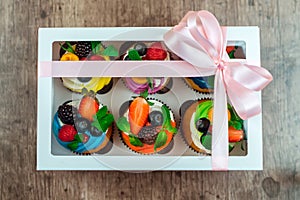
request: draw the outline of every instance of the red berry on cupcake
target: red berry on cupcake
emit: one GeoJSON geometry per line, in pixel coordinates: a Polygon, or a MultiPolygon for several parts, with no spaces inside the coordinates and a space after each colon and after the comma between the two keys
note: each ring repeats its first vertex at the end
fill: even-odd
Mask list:
{"type": "Polygon", "coordinates": [[[69,142],[73,141],[75,136],[77,133],[76,129],[71,125],[64,125],[60,130],[58,136],[59,139],[64,142],[69,142]]]}
{"type": "Polygon", "coordinates": [[[164,60],[167,56],[167,51],[163,48],[161,43],[160,42],[156,42],[152,44],[148,49],[146,55],[147,60],[164,60]]]}
{"type": "Polygon", "coordinates": [[[93,55],[89,57],[88,56],[88,60],[94,61],[98,61],[103,60],[104,62],[105,58],[103,56],[99,55],[93,55]]]}

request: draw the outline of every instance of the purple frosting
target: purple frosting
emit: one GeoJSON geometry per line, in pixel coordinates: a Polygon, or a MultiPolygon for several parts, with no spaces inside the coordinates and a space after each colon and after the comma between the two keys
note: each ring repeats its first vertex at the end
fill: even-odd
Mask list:
{"type": "Polygon", "coordinates": [[[165,80],[165,78],[161,77],[163,78],[152,78],[157,80],[158,79],[160,80],[159,84],[156,84],[154,80],[153,83],[153,88],[150,87],[148,83],[143,84],[139,84],[135,82],[130,78],[125,78],[125,82],[128,88],[134,92],[135,93],[139,94],[147,89],[148,89],[148,93],[152,94],[157,92],[163,88],[163,84],[165,80]]]}

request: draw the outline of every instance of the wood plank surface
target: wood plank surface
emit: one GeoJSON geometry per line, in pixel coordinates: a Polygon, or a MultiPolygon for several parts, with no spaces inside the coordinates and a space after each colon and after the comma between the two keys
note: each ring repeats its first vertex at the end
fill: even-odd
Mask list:
{"type": "Polygon", "coordinates": [[[283,199],[300,199],[300,105],[300,52],[300,0],[241,0],[237,1],[223,0],[184,0],[178,1],[167,0],[163,1],[147,0],[89,0],[85,1],[75,0],[0,0],[0,7],[0,95],[0,181],[0,199],[283,199]],[[36,76],[37,56],[37,31],[39,27],[93,27],[138,26],[172,26],[178,23],[187,11],[207,9],[215,14],[222,25],[258,25],[261,29],[261,64],[273,74],[275,80],[263,91],[264,171],[228,172],[157,172],[147,173],[50,171],[36,172],[36,142],[37,80],[36,76]]]}

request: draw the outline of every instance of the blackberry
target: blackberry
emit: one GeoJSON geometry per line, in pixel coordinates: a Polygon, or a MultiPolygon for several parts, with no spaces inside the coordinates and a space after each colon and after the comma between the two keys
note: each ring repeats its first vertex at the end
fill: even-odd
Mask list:
{"type": "Polygon", "coordinates": [[[146,126],[142,128],[138,134],[138,137],[141,141],[142,142],[150,145],[155,143],[155,141],[160,130],[159,131],[159,127],[153,126],[146,126]]]}
{"type": "Polygon", "coordinates": [[[87,57],[91,54],[92,50],[91,42],[83,41],[79,41],[76,46],[75,51],[75,53],[78,57],[82,58],[87,57]]]}
{"type": "Polygon", "coordinates": [[[63,123],[73,125],[74,123],[74,118],[76,118],[78,111],[76,108],[70,105],[65,104],[60,106],[59,105],[58,112],[58,116],[59,118],[63,123]]]}

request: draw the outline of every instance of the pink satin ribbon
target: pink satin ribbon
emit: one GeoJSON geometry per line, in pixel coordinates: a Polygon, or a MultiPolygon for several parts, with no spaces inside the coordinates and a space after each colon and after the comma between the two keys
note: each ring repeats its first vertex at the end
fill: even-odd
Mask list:
{"type": "Polygon", "coordinates": [[[260,113],[261,111],[260,102],[257,96],[257,92],[261,90],[272,81],[272,76],[268,71],[263,68],[238,62],[229,62],[229,58],[226,52],[226,46],[227,42],[226,35],[226,28],[221,28],[217,20],[214,15],[207,11],[190,11],[185,16],[180,23],[164,35],[164,40],[169,49],[178,55],[184,60],[197,67],[200,76],[204,76],[215,75],[214,94],[214,105],[213,118],[214,124],[212,132],[212,166],[213,170],[228,170],[228,127],[227,104],[227,94],[238,115],[243,119],[247,119],[260,113]]]}

